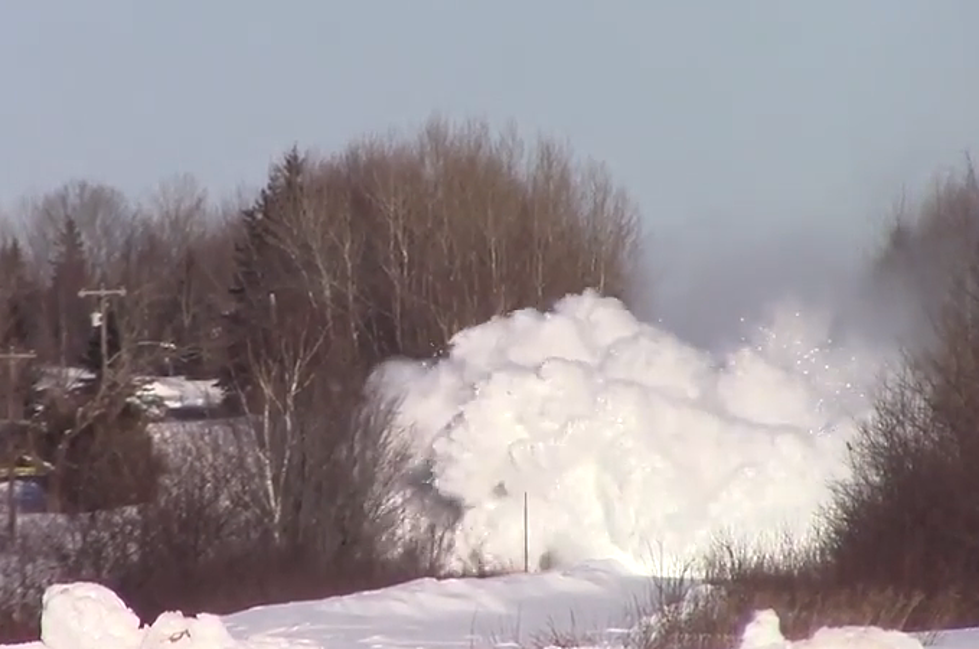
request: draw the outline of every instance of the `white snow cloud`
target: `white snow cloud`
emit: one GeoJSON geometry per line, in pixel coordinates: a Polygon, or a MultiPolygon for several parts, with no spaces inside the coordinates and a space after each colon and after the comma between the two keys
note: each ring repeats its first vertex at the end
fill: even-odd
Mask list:
{"type": "Polygon", "coordinates": [[[458,503],[464,511],[456,537],[456,563],[465,563],[473,552],[497,563],[520,567],[523,561],[523,497],[529,499],[529,546],[533,565],[546,555],[567,564],[594,558],[614,558],[640,570],[669,570],[697,558],[718,535],[728,533],[756,540],[789,531],[802,538],[810,531],[813,513],[828,497],[828,480],[842,475],[844,447],[869,404],[862,390],[878,367],[877,357],[844,349],[825,339],[827,322],[791,303],[772,313],[769,326],[748,333],[739,348],[717,356],[690,346],[663,330],[640,322],[617,301],[588,292],[562,299],[550,313],[523,310],[461,332],[453,338],[450,353],[438,363],[391,362],[377,377],[390,393],[405,397],[399,415],[420,455],[432,463],[432,484],[445,499],[458,503]]]}

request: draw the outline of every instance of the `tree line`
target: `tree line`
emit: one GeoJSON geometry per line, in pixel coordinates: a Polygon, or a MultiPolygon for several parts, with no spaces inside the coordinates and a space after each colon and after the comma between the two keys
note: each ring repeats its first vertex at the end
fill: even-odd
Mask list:
{"type": "MultiPolygon", "coordinates": [[[[528,144],[513,128],[494,133],[484,122],[453,124],[435,118],[411,135],[360,138],[336,153],[321,157],[292,147],[275,160],[255,198],[214,204],[189,178],[165,184],[151,200],[136,204],[112,188],[78,180],[28,203],[4,237],[0,283],[2,344],[37,352],[36,368],[90,367],[90,372],[70,389],[47,383],[39,400],[36,376],[23,384],[25,409],[37,413],[31,423],[33,449],[57,476],[55,490],[78,511],[99,511],[138,501],[153,551],[144,548],[135,579],[130,557],[98,574],[145,608],[186,606],[194,576],[247,564],[252,570],[258,556],[279,576],[300,574],[329,588],[436,571],[445,535],[427,523],[406,521],[398,494],[410,461],[390,423],[391,405],[368,390],[367,378],[377,364],[392,357],[431,358],[441,354],[455,332],[520,307],[546,308],[567,294],[589,288],[627,300],[633,285],[639,231],[638,208],[598,163],[579,161],[570,149],[545,138],[528,144]],[[148,434],[152,419],[137,395],[139,377],[165,372],[218,380],[226,396],[225,417],[190,461],[169,465],[148,434]],[[126,296],[111,299],[110,354],[103,374],[91,317],[95,304],[78,293],[96,287],[125,287],[126,296]],[[187,577],[169,598],[145,560],[149,556],[187,577]],[[192,465],[222,486],[218,496],[194,478],[168,479],[192,465]],[[221,529],[220,538],[201,539],[202,530],[221,529]],[[195,554],[186,545],[222,549],[195,554]],[[229,518],[249,522],[228,532],[229,518]]],[[[256,600],[267,601],[274,586],[264,581],[256,600]]],[[[118,531],[98,538],[127,536],[118,531]]]]}

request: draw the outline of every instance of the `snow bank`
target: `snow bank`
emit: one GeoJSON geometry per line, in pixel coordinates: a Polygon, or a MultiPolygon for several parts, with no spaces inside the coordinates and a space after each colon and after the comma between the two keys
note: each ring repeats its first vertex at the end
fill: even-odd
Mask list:
{"type": "Polygon", "coordinates": [[[787,642],[780,631],[778,615],[772,610],[758,611],[743,633],[741,649],[922,649],[923,645],[918,639],[904,633],[872,627],[845,627],[820,629],[810,639],[796,642],[787,642]]]}
{"type": "Polygon", "coordinates": [[[492,647],[540,647],[557,630],[578,641],[611,647],[618,646],[638,620],[636,605],[643,607],[656,596],[648,577],[635,574],[615,561],[592,561],[559,571],[531,574],[515,574],[483,579],[422,579],[382,589],[320,600],[259,607],[228,616],[223,620],[234,636],[309,643],[333,649],[362,647],[393,648],[488,649],[492,647]]]}
{"type": "MultiPolygon", "coordinates": [[[[110,590],[92,583],[78,583],[52,586],[44,594],[41,641],[20,645],[21,649],[244,649],[306,647],[403,647],[546,646],[547,632],[566,630],[571,636],[608,649],[623,647],[623,638],[629,638],[629,628],[607,626],[624,618],[627,598],[640,596],[639,581],[606,562],[583,565],[562,574],[520,575],[485,580],[422,580],[386,589],[323,600],[257,608],[222,619],[206,614],[191,619],[177,613],[164,613],[150,626],[141,626],[139,618],[110,590]],[[232,629],[248,640],[236,640],[228,630],[232,629]],[[604,629],[604,633],[588,634],[588,629],[604,629]]],[[[922,649],[922,644],[910,635],[868,627],[823,628],[806,641],[788,643],[780,633],[778,616],[772,611],[759,611],[743,632],[741,649],[922,649]]]]}
{"type": "Polygon", "coordinates": [[[445,503],[462,510],[453,563],[465,565],[474,554],[499,564],[523,565],[523,494],[529,502],[529,545],[533,565],[571,564],[588,558],[614,558],[638,570],[666,572],[697,558],[719,533],[758,539],[788,531],[802,537],[810,531],[812,513],[828,496],[827,481],[842,474],[845,444],[868,402],[862,390],[879,365],[869,354],[856,354],[825,338],[830,323],[791,305],[773,313],[771,325],[750,333],[739,348],[717,356],[692,347],[661,329],[637,321],[619,302],[590,292],[561,299],[550,313],[522,310],[456,334],[447,356],[434,363],[390,362],[375,375],[382,390],[403,400],[398,418],[430,472],[426,485],[445,503]]]}

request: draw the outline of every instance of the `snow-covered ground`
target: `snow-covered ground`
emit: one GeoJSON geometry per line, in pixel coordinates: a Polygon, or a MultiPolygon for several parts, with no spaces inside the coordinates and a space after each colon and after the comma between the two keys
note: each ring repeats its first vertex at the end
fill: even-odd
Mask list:
{"type": "MultiPolygon", "coordinates": [[[[563,572],[445,581],[421,580],[390,588],[324,600],[255,608],[222,618],[209,615],[187,618],[177,613],[165,613],[145,626],[113,592],[91,583],[50,587],[44,598],[41,641],[17,645],[23,649],[145,649],[169,647],[191,649],[366,649],[461,649],[545,647],[560,637],[572,637],[591,647],[632,647],[630,631],[639,620],[635,613],[655,592],[650,582],[611,562],[591,562],[563,572]]],[[[923,640],[903,633],[858,627],[819,630],[810,641],[786,643],[779,633],[777,616],[772,611],[759,611],[745,630],[740,646],[746,649],[918,649],[923,640]]],[[[941,634],[933,646],[943,649],[964,649],[979,646],[979,630],[941,634]]]]}
{"type": "Polygon", "coordinates": [[[191,408],[203,408],[212,407],[220,403],[224,396],[223,391],[217,386],[217,380],[193,380],[178,376],[176,377],[149,377],[143,387],[142,393],[160,400],[168,409],[191,408]]]}
{"type": "MultiPolygon", "coordinates": [[[[140,394],[169,409],[212,407],[220,403],[224,395],[216,380],[194,380],[179,376],[141,376],[136,378],[141,382],[140,394]]],[[[45,388],[57,386],[69,389],[79,385],[84,380],[94,378],[94,374],[84,368],[72,367],[46,367],[40,385],[45,388]]]]}

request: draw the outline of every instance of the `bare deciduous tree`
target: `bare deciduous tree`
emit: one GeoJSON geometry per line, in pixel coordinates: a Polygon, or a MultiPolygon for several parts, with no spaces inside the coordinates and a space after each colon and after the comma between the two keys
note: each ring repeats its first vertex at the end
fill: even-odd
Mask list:
{"type": "Polygon", "coordinates": [[[20,211],[25,212],[28,225],[28,244],[37,263],[49,263],[55,253],[54,244],[66,218],[71,218],[77,226],[92,264],[103,273],[106,281],[117,281],[110,274],[117,266],[126,240],[138,223],[138,212],[122,192],[106,185],[79,180],[66,183],[56,190],[24,203],[20,211]]]}

